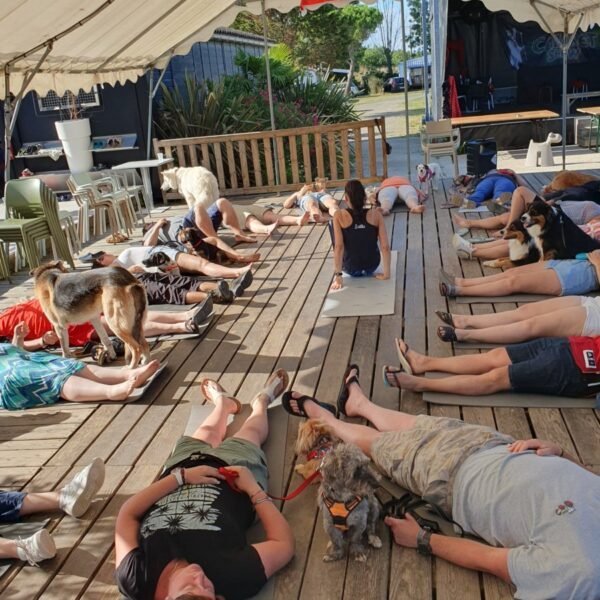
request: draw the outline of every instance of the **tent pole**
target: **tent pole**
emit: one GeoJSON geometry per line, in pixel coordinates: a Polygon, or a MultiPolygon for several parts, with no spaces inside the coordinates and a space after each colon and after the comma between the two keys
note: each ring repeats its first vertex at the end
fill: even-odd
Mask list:
{"type": "Polygon", "coordinates": [[[151,131],[153,115],[153,100],[166,73],[166,71],[170,63],[170,57],[169,59],[163,68],[155,85],[153,84],[154,66],[150,66],[149,73],[149,80],[148,84],[149,88],[149,96],[148,100],[149,104],[148,109],[147,134],[147,147],[146,158],[150,160],[151,150],[151,131]]]}
{"type": "MultiPolygon", "coordinates": [[[[269,107],[271,126],[272,132],[276,131],[272,85],[271,76],[269,56],[268,35],[267,18],[265,8],[265,0],[261,0],[261,9],[263,30],[264,55],[267,80],[267,87],[269,102],[269,107]]],[[[276,184],[278,187],[280,183],[279,160],[277,146],[273,136],[271,140],[273,153],[276,184]]]]}
{"type": "MultiPolygon", "coordinates": [[[[10,70],[8,65],[5,65],[4,70],[4,85],[5,89],[4,110],[4,125],[5,129],[4,134],[4,177],[5,185],[10,179],[10,153],[11,133],[10,126],[12,109],[11,111],[10,86],[10,70]]],[[[5,192],[2,189],[2,194],[5,192]]],[[[4,217],[7,218],[8,214],[4,217]]]]}
{"type": "Polygon", "coordinates": [[[403,51],[404,88],[405,110],[405,121],[406,133],[405,131],[406,147],[407,173],[410,181],[411,173],[410,150],[410,129],[409,118],[408,95],[408,77],[407,62],[406,43],[405,20],[404,2],[400,2],[401,16],[402,49],[403,51]]]}
{"type": "Polygon", "coordinates": [[[429,77],[427,32],[427,20],[426,16],[427,12],[427,0],[421,0],[421,22],[423,46],[424,75],[423,76],[423,89],[425,97],[425,120],[430,120],[428,91],[429,77]]]}

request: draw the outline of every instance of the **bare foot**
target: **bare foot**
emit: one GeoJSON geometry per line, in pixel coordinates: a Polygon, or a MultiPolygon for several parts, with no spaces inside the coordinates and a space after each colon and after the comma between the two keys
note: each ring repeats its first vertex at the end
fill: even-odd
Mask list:
{"type": "Polygon", "coordinates": [[[147,364],[134,369],[130,369],[130,380],[133,379],[136,387],[142,387],[155,372],[157,371],[160,366],[160,362],[157,360],[153,360],[147,364]]]}
{"type": "Polygon", "coordinates": [[[425,205],[421,204],[410,209],[410,213],[416,214],[420,214],[424,212],[426,208],[425,205]]]}
{"type": "Polygon", "coordinates": [[[452,219],[453,221],[458,227],[469,228],[470,225],[468,220],[456,213],[452,213],[452,219]]]}
{"type": "Polygon", "coordinates": [[[246,255],[242,254],[238,254],[236,258],[237,261],[246,264],[255,262],[259,260],[261,255],[257,252],[258,253],[248,254],[246,255]]]}
{"type": "Polygon", "coordinates": [[[121,383],[112,385],[109,390],[107,399],[113,401],[122,401],[129,397],[131,393],[132,393],[136,386],[136,380],[134,375],[127,380],[121,383]]]}
{"type": "Polygon", "coordinates": [[[239,269],[235,269],[234,274],[230,277],[232,278],[236,278],[250,270],[252,269],[253,263],[249,263],[247,266],[239,269]]]}
{"type": "Polygon", "coordinates": [[[366,400],[365,396],[359,384],[353,382],[348,385],[348,382],[352,377],[357,375],[357,369],[352,369],[349,373],[346,379],[346,383],[349,394],[348,398],[346,401],[343,409],[346,416],[350,417],[359,416],[361,415],[360,407],[366,400]]]}
{"type": "Polygon", "coordinates": [[[309,223],[311,216],[311,214],[307,211],[305,211],[297,220],[297,225],[299,226],[303,226],[309,223]]]}
{"type": "Polygon", "coordinates": [[[240,412],[241,408],[240,402],[234,397],[229,395],[219,383],[211,379],[206,378],[202,381],[200,385],[204,398],[209,402],[215,405],[223,404],[226,411],[230,414],[236,414],[240,412]]]}
{"type": "Polygon", "coordinates": [[[241,234],[236,233],[234,237],[234,238],[236,242],[247,243],[255,243],[257,240],[257,238],[253,236],[241,234]]]}
{"type": "Polygon", "coordinates": [[[275,222],[269,225],[265,226],[265,228],[264,235],[269,236],[276,230],[278,226],[278,222],[276,220],[275,222]]]}

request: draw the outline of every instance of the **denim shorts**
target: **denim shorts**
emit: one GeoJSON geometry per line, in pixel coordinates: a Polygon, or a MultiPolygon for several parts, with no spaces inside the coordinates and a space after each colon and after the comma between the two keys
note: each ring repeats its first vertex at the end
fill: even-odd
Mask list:
{"type": "Polygon", "coordinates": [[[14,522],[20,519],[19,513],[23,503],[26,493],[22,492],[18,492],[0,491],[0,522],[14,522]]]}
{"type": "Polygon", "coordinates": [[[223,221],[223,215],[219,209],[217,203],[215,202],[207,208],[207,213],[211,220],[214,228],[216,232],[221,225],[223,221]]]}
{"type": "Polygon", "coordinates": [[[599,286],[595,268],[588,260],[549,260],[546,268],[554,270],[559,280],[561,287],[561,296],[576,295],[582,295],[597,290],[599,286]]]}
{"type": "Polygon", "coordinates": [[[316,201],[321,212],[328,212],[328,207],[321,201],[324,199],[330,197],[330,194],[323,192],[311,192],[301,197],[298,203],[300,209],[305,212],[309,210],[307,206],[309,201],[312,200],[316,201]]]}

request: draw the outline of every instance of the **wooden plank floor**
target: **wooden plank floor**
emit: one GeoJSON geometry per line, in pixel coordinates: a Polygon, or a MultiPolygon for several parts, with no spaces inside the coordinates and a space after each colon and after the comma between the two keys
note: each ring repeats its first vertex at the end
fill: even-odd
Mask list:
{"type": "MultiPolygon", "coordinates": [[[[428,406],[417,393],[384,388],[381,372],[383,365],[396,363],[393,338],[401,334],[414,349],[438,355],[450,355],[453,347],[437,339],[435,310],[468,311],[470,305],[459,305],[438,295],[438,268],[472,277],[487,272],[475,261],[459,261],[449,242],[454,231],[449,210],[440,207],[446,200],[447,186],[441,188],[423,217],[398,211],[386,220],[393,248],[399,252],[395,316],[326,319],[319,315],[332,275],[330,238],[326,227],[283,228],[259,244],[263,259],[247,294],[230,306],[217,306],[218,315],[205,338],[160,344],[154,352],[170,362],[166,372],[140,401],[129,405],[64,404],[18,413],[0,412],[0,488],[43,490],[57,487],[96,455],[107,462],[107,477],[100,496],[82,520],[54,517],[48,525],[59,547],[57,557],[38,568],[17,564],[0,579],[1,598],[119,598],[114,583],[113,528],[120,505],[133,493],[154,480],[175,441],[184,429],[191,403],[199,398],[198,380],[206,376],[217,378],[226,388],[247,403],[276,366],[288,369],[295,389],[334,404],[345,368],[350,360],[361,365],[361,381],[378,404],[410,412],[451,416],[495,427],[517,437],[539,436],[554,439],[587,464],[600,470],[600,425],[598,411],[569,409],[527,409],[428,406]]],[[[327,541],[316,506],[315,486],[281,508],[297,535],[296,557],[260,594],[261,599],[345,600],[352,599],[474,599],[496,600],[512,598],[508,587],[496,578],[472,572],[394,546],[382,525],[383,549],[370,550],[367,563],[321,561],[327,541]]],[[[271,465],[271,491],[278,494],[298,486],[293,446],[299,422],[278,408],[270,410],[271,435],[266,446],[268,455],[275,458],[271,465]]],[[[16,277],[14,286],[0,281],[0,308],[31,294],[31,284],[25,275],[16,277]]],[[[479,313],[510,309],[514,303],[472,305],[479,313]]],[[[549,177],[537,174],[527,179],[536,190],[549,177]]],[[[165,216],[182,212],[171,208],[165,216]]],[[[92,249],[107,248],[99,242],[92,249]]]]}

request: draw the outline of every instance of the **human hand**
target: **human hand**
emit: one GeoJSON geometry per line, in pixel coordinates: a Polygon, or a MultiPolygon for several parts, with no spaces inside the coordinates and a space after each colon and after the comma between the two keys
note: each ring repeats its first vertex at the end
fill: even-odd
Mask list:
{"type": "Polygon", "coordinates": [[[379,280],[387,280],[390,278],[389,274],[381,273],[377,273],[379,274],[375,274],[374,277],[379,280]]]}
{"type": "Polygon", "coordinates": [[[228,467],[229,470],[234,471],[238,473],[238,477],[233,481],[233,485],[240,491],[244,492],[249,495],[252,493],[257,491],[260,487],[250,470],[246,467],[233,465],[228,467]]]}
{"type": "Polygon", "coordinates": [[[226,478],[219,473],[218,469],[216,468],[204,465],[185,469],[185,477],[186,483],[193,484],[207,484],[211,483],[215,484],[226,478]]]}
{"type": "Polygon", "coordinates": [[[46,331],[42,336],[42,343],[46,346],[54,346],[58,344],[59,343],[59,339],[57,334],[53,331],[46,331]]]}
{"type": "Polygon", "coordinates": [[[417,537],[420,530],[420,527],[414,518],[407,512],[404,519],[400,519],[388,516],[384,519],[384,523],[389,527],[392,533],[395,543],[401,546],[409,548],[417,548],[417,537]]]}
{"type": "Polygon", "coordinates": [[[333,282],[332,283],[329,289],[333,291],[337,290],[342,289],[343,285],[343,280],[341,276],[334,276],[333,282]]]}
{"type": "Polygon", "coordinates": [[[519,453],[528,450],[535,450],[538,456],[562,456],[564,450],[557,444],[549,441],[534,438],[526,440],[517,440],[507,446],[510,453],[519,453]]]}
{"type": "Polygon", "coordinates": [[[164,226],[169,224],[169,220],[168,219],[163,217],[159,219],[158,223],[157,223],[159,227],[164,227],[164,226]]]}
{"type": "Polygon", "coordinates": [[[24,341],[29,332],[29,328],[25,322],[19,322],[15,327],[13,334],[12,344],[20,348],[24,348],[24,341]]]}
{"type": "Polygon", "coordinates": [[[595,264],[600,264],[600,250],[595,250],[587,254],[588,261],[595,264]]]}
{"type": "Polygon", "coordinates": [[[146,271],[142,265],[132,265],[132,266],[128,268],[128,271],[133,274],[138,273],[142,273],[146,271]]]}

